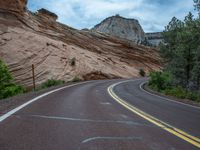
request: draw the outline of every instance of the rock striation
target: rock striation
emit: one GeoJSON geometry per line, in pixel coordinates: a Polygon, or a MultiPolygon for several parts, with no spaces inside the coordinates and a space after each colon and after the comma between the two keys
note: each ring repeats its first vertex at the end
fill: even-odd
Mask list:
{"type": "Polygon", "coordinates": [[[155,32],[151,33],[146,33],[146,37],[149,43],[153,46],[159,46],[159,44],[163,42],[163,39],[162,32],[155,32]]]}
{"type": "Polygon", "coordinates": [[[91,29],[94,32],[99,32],[107,34],[113,36],[125,39],[132,41],[133,41],[136,43],[143,43],[141,42],[145,40],[145,34],[138,20],[134,19],[130,19],[124,18],[118,15],[107,18],[107,19],[104,20],[99,24],[95,26],[95,27],[91,29]]]}
{"type": "Polygon", "coordinates": [[[58,17],[56,14],[49,11],[43,8],[41,9],[39,9],[37,13],[38,16],[41,17],[42,17],[48,20],[55,21],[59,18],[58,17]]]}
{"type": "Polygon", "coordinates": [[[0,0],[0,9],[3,10],[9,11],[20,12],[24,12],[26,8],[27,0],[0,0]]]}
{"type": "MultiPolygon", "coordinates": [[[[25,1],[19,1],[13,5],[16,0],[8,0],[4,1],[0,0],[1,4],[0,13],[0,58],[8,64],[9,68],[13,75],[16,82],[28,88],[32,88],[32,76],[31,67],[33,63],[35,67],[36,85],[40,84],[48,79],[61,79],[67,81],[73,80],[73,78],[78,77],[83,80],[113,78],[130,78],[139,76],[139,70],[142,68],[147,72],[160,69],[160,58],[157,50],[152,48],[143,46],[128,42],[125,40],[105,35],[98,32],[92,32],[88,30],[82,31],[74,29],[68,26],[42,17],[25,9],[26,5],[17,5],[20,4],[25,4],[25,1]],[[9,11],[11,10],[19,10],[17,11],[9,11]]],[[[41,14],[45,14],[42,10],[41,14]]]]}

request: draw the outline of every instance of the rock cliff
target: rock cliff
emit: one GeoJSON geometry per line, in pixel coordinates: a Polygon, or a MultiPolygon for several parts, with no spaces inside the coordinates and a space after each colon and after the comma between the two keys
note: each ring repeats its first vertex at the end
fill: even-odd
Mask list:
{"type": "Polygon", "coordinates": [[[103,34],[86,30],[80,31],[63,24],[43,18],[34,13],[30,12],[26,9],[26,1],[6,0],[7,1],[0,0],[0,59],[3,59],[8,65],[10,70],[14,76],[15,81],[20,84],[31,88],[32,84],[32,78],[31,65],[35,64],[36,84],[40,84],[48,79],[61,79],[66,81],[70,81],[76,76],[84,80],[112,78],[130,78],[138,76],[139,69],[143,68],[147,72],[160,69],[160,58],[156,49],[151,48],[130,43],[125,40],[107,36],[103,34]]]}
{"type": "Polygon", "coordinates": [[[23,12],[24,12],[26,8],[27,0],[0,0],[0,9],[8,11],[23,12]]]}
{"type": "Polygon", "coordinates": [[[43,18],[46,19],[53,21],[55,21],[59,18],[58,17],[56,14],[49,11],[43,8],[39,10],[38,10],[37,14],[38,16],[43,18]]]}
{"type": "Polygon", "coordinates": [[[146,33],[146,37],[149,43],[154,46],[159,46],[159,44],[163,42],[163,37],[161,32],[156,32],[152,33],[146,33]]]}
{"type": "Polygon", "coordinates": [[[139,20],[134,19],[130,19],[124,18],[118,15],[107,18],[108,19],[103,20],[100,24],[96,25],[94,28],[90,29],[95,32],[99,32],[107,34],[113,36],[123,38],[128,40],[133,41],[136,43],[140,43],[145,40],[145,34],[141,26],[138,21],[139,20]]]}

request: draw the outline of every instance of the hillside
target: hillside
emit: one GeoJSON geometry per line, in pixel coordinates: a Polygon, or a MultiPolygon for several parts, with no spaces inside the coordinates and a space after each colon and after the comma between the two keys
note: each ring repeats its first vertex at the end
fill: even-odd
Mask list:
{"type": "Polygon", "coordinates": [[[80,31],[63,24],[56,22],[57,15],[46,10],[42,9],[37,13],[33,13],[27,10],[26,6],[27,2],[26,0],[10,0],[6,1],[0,0],[0,56],[8,65],[10,70],[13,74],[16,82],[28,87],[32,87],[32,78],[31,65],[34,64],[36,68],[35,70],[36,74],[36,83],[40,84],[50,78],[68,81],[72,80],[76,76],[85,80],[95,79],[116,78],[129,78],[138,76],[139,69],[143,68],[145,71],[158,70],[160,67],[160,60],[156,49],[137,45],[129,41],[122,40],[99,33],[88,31],[80,31]],[[72,60],[76,63],[72,65],[72,60]]]}

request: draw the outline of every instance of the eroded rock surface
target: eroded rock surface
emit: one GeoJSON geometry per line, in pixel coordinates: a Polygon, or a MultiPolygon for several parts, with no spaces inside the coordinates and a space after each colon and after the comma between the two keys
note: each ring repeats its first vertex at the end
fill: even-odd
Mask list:
{"type": "MultiPolygon", "coordinates": [[[[14,76],[15,81],[27,87],[32,87],[32,78],[31,65],[35,64],[36,84],[40,84],[48,79],[61,79],[67,81],[71,81],[75,76],[86,80],[93,79],[116,78],[130,78],[139,76],[139,69],[143,68],[147,72],[160,69],[160,59],[156,49],[137,45],[117,38],[107,36],[103,34],[89,31],[80,31],[63,24],[40,17],[36,14],[32,13],[25,9],[25,6],[19,6],[24,10],[23,14],[10,11],[10,9],[6,10],[0,8],[0,58],[4,60],[8,65],[10,70],[14,76]],[[72,60],[76,61],[72,65],[72,60]]],[[[1,4],[5,4],[3,7],[9,6],[0,0],[1,4]]],[[[5,2],[16,2],[13,0],[9,0],[5,2]]],[[[13,5],[13,9],[18,8],[13,5]]]]}
{"type": "Polygon", "coordinates": [[[0,9],[8,11],[23,12],[24,12],[26,8],[27,0],[0,0],[0,9]]]}
{"type": "Polygon", "coordinates": [[[133,41],[136,43],[140,43],[145,40],[145,34],[141,26],[138,21],[139,20],[134,19],[130,19],[124,18],[118,15],[107,18],[107,19],[104,20],[99,24],[92,28],[92,31],[97,32],[99,32],[104,33],[109,35],[118,37],[133,41]]]}
{"type": "Polygon", "coordinates": [[[56,21],[58,18],[58,16],[56,14],[49,11],[43,8],[38,10],[37,15],[41,17],[52,21],[56,21]]]}

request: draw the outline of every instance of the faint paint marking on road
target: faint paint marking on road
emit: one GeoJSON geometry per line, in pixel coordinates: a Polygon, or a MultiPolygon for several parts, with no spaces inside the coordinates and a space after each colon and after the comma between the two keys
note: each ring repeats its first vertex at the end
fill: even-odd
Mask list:
{"type": "MultiPolygon", "coordinates": [[[[107,92],[108,90],[109,95],[120,104],[122,105],[129,110],[134,113],[154,124],[168,132],[182,139],[199,148],[200,148],[200,139],[189,134],[183,131],[168,124],[146,113],[137,108],[132,105],[128,103],[124,100],[122,99],[114,93],[113,88],[118,85],[122,83],[124,83],[128,81],[124,81],[112,85],[108,87],[107,92]]],[[[133,80],[136,81],[138,80],[133,80]]]]}
{"type": "MultiPolygon", "coordinates": [[[[102,120],[88,119],[74,118],[62,117],[52,116],[36,115],[24,115],[26,118],[26,116],[29,117],[42,118],[47,119],[62,120],[71,121],[82,122],[86,122],[101,123],[112,123],[117,124],[115,123],[122,124],[133,125],[140,126],[144,126],[153,127],[153,126],[142,123],[137,122],[133,121],[128,121],[112,120],[102,120]]],[[[16,116],[18,116],[17,114],[16,116]]]]}
{"type": "Polygon", "coordinates": [[[104,105],[111,105],[111,103],[107,102],[102,102],[99,104],[104,105]]]}
{"type": "Polygon", "coordinates": [[[124,118],[128,118],[129,117],[123,114],[120,114],[120,116],[124,118]]]}
{"type": "Polygon", "coordinates": [[[142,137],[102,137],[98,136],[100,137],[94,137],[88,138],[82,141],[81,143],[84,144],[86,143],[95,141],[100,140],[142,140],[142,137]]]}

